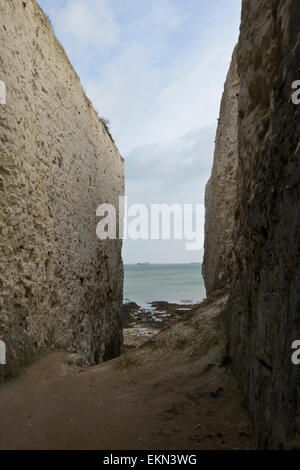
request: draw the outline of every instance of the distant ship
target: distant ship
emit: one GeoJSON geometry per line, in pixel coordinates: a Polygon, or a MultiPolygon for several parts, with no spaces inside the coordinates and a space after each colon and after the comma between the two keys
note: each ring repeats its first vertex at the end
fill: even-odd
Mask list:
{"type": "Polygon", "coordinates": [[[149,265],[151,264],[148,262],[141,262],[137,263],[138,266],[142,266],[149,265]]]}
{"type": "Polygon", "coordinates": [[[198,262],[192,262],[189,264],[194,265],[199,265],[202,263],[198,262]]]}

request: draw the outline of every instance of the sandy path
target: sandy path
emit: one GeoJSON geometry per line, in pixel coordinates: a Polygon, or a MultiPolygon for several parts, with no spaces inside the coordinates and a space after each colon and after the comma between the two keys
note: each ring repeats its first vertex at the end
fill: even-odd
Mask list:
{"type": "Polygon", "coordinates": [[[31,366],[24,375],[0,388],[0,449],[105,449],[109,450],[166,449],[245,449],[254,447],[250,420],[244,408],[234,379],[229,368],[220,366],[225,355],[225,341],[222,322],[218,317],[226,299],[221,298],[210,304],[205,304],[197,310],[189,321],[179,322],[158,334],[146,345],[117,359],[93,368],[81,368],[76,366],[76,356],[65,353],[52,353],[31,366]]]}

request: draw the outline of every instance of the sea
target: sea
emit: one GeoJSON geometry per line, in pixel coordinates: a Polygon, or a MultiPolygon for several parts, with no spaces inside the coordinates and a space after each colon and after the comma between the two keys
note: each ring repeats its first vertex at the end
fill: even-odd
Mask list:
{"type": "Polygon", "coordinates": [[[206,296],[201,264],[160,264],[138,265],[131,265],[129,264],[124,266],[124,303],[134,302],[143,308],[148,308],[151,302],[160,301],[166,301],[170,303],[185,304],[192,304],[201,302],[206,296]]]}

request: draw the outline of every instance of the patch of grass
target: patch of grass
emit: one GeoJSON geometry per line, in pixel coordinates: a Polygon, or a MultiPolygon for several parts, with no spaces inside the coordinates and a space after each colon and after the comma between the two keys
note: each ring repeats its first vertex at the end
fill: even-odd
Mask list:
{"type": "Polygon", "coordinates": [[[109,129],[110,121],[107,119],[103,117],[99,117],[100,120],[103,124],[107,130],[109,129]]]}
{"type": "Polygon", "coordinates": [[[189,402],[185,401],[182,401],[178,402],[174,402],[171,406],[171,407],[163,411],[162,414],[165,420],[169,420],[173,419],[177,416],[181,415],[185,413],[191,408],[191,404],[189,402]]]}
{"type": "Polygon", "coordinates": [[[220,345],[220,342],[218,337],[216,336],[212,336],[202,343],[198,344],[197,343],[194,349],[193,348],[192,357],[194,358],[198,358],[205,355],[212,349],[215,347],[220,345]]]}
{"type": "Polygon", "coordinates": [[[47,350],[38,351],[34,349],[27,345],[23,350],[18,352],[18,358],[13,358],[8,355],[7,360],[7,364],[0,367],[0,385],[16,378],[23,374],[27,368],[47,354],[47,350]]]}
{"type": "Polygon", "coordinates": [[[106,131],[111,139],[113,143],[115,143],[113,138],[112,137],[111,133],[109,128],[110,122],[109,120],[103,117],[100,117],[99,115],[99,119],[103,125],[106,131]]]}
{"type": "Polygon", "coordinates": [[[175,402],[175,404],[173,404],[171,408],[168,409],[163,412],[167,420],[168,419],[172,419],[180,414],[180,411],[178,410],[178,406],[175,402]]]}
{"type": "Polygon", "coordinates": [[[194,321],[192,325],[194,329],[198,331],[202,331],[203,329],[203,322],[201,321],[194,321]]]}
{"type": "Polygon", "coordinates": [[[205,392],[203,392],[202,388],[196,388],[192,392],[188,392],[187,391],[186,396],[190,401],[197,402],[199,398],[205,396],[205,392]]]}
{"type": "Polygon", "coordinates": [[[53,32],[54,32],[54,28],[52,20],[49,15],[50,14],[48,14],[44,12],[45,19],[46,19],[49,24],[49,25],[53,32]]]}
{"type": "Polygon", "coordinates": [[[140,365],[139,361],[135,358],[131,356],[127,353],[126,353],[118,359],[114,364],[114,368],[117,370],[126,370],[134,368],[139,366],[140,365]]]}
{"type": "Polygon", "coordinates": [[[179,350],[183,350],[184,349],[188,346],[190,341],[189,340],[187,337],[181,337],[176,340],[175,345],[174,344],[175,349],[179,350]]]}
{"type": "Polygon", "coordinates": [[[159,344],[157,340],[152,338],[149,339],[149,340],[144,343],[144,348],[148,348],[147,347],[152,350],[157,348],[159,344]]]}

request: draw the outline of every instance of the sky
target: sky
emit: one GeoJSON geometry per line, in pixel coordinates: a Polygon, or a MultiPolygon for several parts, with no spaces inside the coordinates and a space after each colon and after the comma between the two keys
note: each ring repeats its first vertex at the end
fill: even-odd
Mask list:
{"type": "MultiPolygon", "coordinates": [[[[64,47],[76,71],[89,98],[100,115],[110,121],[110,129],[117,146],[125,159],[126,194],[128,198],[128,204],[141,203],[148,205],[152,203],[189,203],[202,205],[201,215],[198,224],[203,246],[204,232],[204,197],[205,185],[210,175],[213,159],[214,142],[221,97],[233,50],[238,38],[242,0],[39,0],[39,4],[49,16],[56,35],[64,47]]],[[[147,262],[156,263],[180,263],[202,261],[203,250],[186,252],[184,240],[124,240],[123,257],[125,263],[147,262]]]]}

